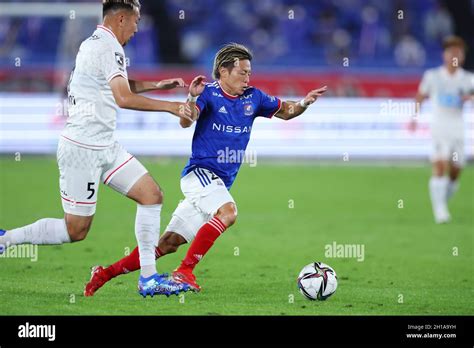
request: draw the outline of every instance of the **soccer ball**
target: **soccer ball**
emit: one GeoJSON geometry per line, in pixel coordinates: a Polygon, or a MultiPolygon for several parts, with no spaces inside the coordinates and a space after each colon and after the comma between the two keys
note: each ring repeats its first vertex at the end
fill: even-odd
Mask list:
{"type": "Polygon", "coordinates": [[[335,271],[329,266],[320,262],[314,262],[304,267],[300,273],[297,280],[297,284],[300,291],[303,296],[310,300],[325,300],[335,292],[337,287],[337,276],[335,271]]]}

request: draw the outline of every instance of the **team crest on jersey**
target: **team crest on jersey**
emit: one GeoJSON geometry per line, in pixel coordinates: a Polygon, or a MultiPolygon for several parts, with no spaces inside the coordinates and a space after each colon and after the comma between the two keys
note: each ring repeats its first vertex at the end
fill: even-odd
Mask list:
{"type": "Polygon", "coordinates": [[[125,60],[123,55],[121,53],[117,52],[115,52],[115,59],[117,63],[120,67],[123,67],[124,65],[125,60]]]}
{"type": "Polygon", "coordinates": [[[254,113],[254,111],[253,104],[245,104],[244,107],[244,115],[248,116],[252,116],[254,113]]]}

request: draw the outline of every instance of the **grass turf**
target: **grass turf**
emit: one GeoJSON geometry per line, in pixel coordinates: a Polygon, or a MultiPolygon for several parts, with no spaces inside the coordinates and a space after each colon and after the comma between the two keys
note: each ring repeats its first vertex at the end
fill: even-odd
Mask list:
{"type": "MultiPolygon", "coordinates": [[[[134,226],[135,204],[106,187],[101,186],[96,216],[87,240],[79,243],[59,246],[39,246],[37,262],[22,258],[0,258],[0,314],[5,315],[385,315],[423,315],[474,314],[473,253],[474,167],[465,168],[461,181],[461,188],[450,204],[454,222],[447,225],[435,225],[432,218],[428,190],[429,167],[319,166],[315,164],[296,164],[260,163],[255,169],[244,165],[232,190],[239,209],[238,223],[224,233],[196,269],[196,274],[203,291],[198,294],[144,299],[136,293],[137,273],[127,274],[112,280],[92,298],[82,297],[83,285],[88,280],[90,266],[97,264],[110,264],[135,247],[134,226]],[[299,294],[296,285],[296,277],[303,266],[314,261],[322,261],[333,267],[338,275],[339,284],[336,294],[325,302],[308,301],[299,294]],[[325,256],[325,246],[334,242],[341,244],[362,244],[365,252],[363,262],[353,258],[330,258],[325,256]]],[[[25,156],[18,162],[12,157],[0,157],[0,227],[9,229],[31,223],[43,217],[62,217],[59,195],[57,167],[54,158],[25,156]]],[[[142,161],[165,190],[165,203],[162,214],[162,231],[182,195],[179,189],[179,179],[184,160],[147,160],[142,161]]],[[[176,253],[162,258],[158,263],[159,271],[170,271],[176,267],[188,248],[184,246],[176,253]]]]}

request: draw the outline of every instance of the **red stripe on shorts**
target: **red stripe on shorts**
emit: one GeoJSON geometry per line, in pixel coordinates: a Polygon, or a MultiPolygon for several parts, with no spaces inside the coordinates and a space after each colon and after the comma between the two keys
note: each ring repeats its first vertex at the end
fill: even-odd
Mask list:
{"type": "Polygon", "coordinates": [[[132,159],[135,157],[133,156],[130,157],[130,158],[123,163],[110,173],[108,177],[104,180],[104,184],[107,184],[107,182],[111,177],[112,175],[126,164],[132,159]]]}
{"type": "Polygon", "coordinates": [[[96,202],[76,202],[72,200],[70,200],[62,196],[61,197],[62,199],[69,202],[76,204],[85,204],[87,205],[96,204],[96,202]]]}

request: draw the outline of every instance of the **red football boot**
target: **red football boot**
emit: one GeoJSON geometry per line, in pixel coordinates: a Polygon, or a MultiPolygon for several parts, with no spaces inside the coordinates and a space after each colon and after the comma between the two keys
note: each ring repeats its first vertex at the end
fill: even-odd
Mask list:
{"type": "Polygon", "coordinates": [[[86,284],[84,292],[84,296],[93,296],[98,289],[99,289],[107,282],[111,279],[110,275],[108,274],[102,266],[93,266],[91,272],[91,276],[90,281],[86,284]]]}
{"type": "Polygon", "coordinates": [[[201,288],[196,282],[196,278],[192,272],[193,271],[182,270],[184,269],[176,269],[176,270],[172,272],[172,277],[174,281],[181,283],[185,283],[189,285],[191,290],[195,292],[200,292],[201,288]]]}

